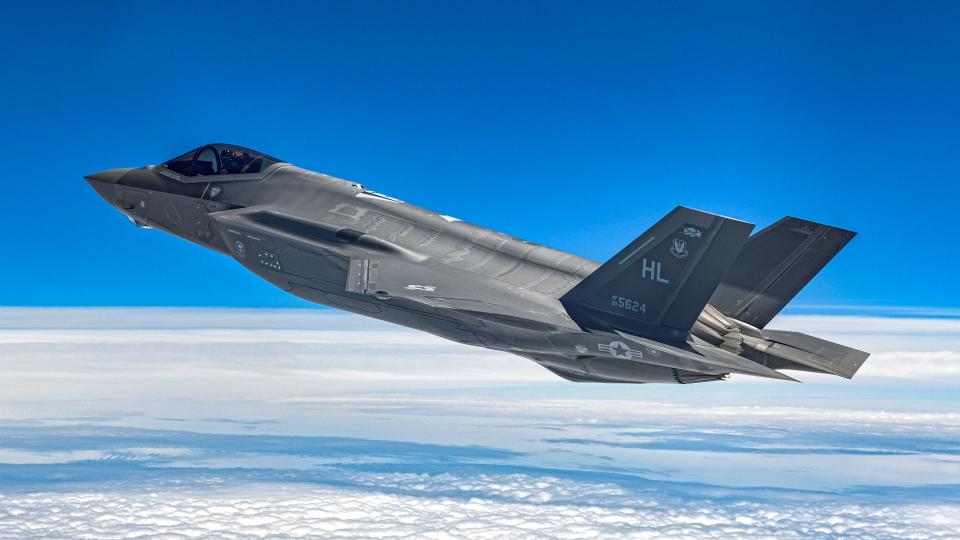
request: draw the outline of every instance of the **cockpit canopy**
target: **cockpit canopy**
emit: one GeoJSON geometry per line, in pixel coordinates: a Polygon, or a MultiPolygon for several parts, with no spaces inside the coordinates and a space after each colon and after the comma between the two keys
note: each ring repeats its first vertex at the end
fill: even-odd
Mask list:
{"type": "Polygon", "coordinates": [[[282,161],[278,159],[244,147],[226,144],[208,144],[163,163],[163,167],[185,176],[208,176],[238,174],[259,174],[271,166],[282,161]]]}

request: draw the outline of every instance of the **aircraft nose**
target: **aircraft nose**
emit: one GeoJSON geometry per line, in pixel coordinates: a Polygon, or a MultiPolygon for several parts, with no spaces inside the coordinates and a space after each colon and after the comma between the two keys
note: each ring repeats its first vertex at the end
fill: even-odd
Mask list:
{"type": "Polygon", "coordinates": [[[133,169],[129,168],[114,168],[93,173],[85,176],[85,179],[89,182],[99,182],[111,184],[115,184],[126,174],[133,169]]]}
{"type": "Polygon", "coordinates": [[[90,185],[101,197],[109,202],[113,199],[116,183],[125,175],[133,169],[127,168],[116,168],[93,173],[85,176],[85,178],[90,185]]]}

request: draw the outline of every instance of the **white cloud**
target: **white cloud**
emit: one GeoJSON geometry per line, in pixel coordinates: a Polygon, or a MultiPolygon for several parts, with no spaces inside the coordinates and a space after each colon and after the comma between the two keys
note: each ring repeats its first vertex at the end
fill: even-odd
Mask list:
{"type": "Polygon", "coordinates": [[[945,382],[955,382],[960,381],[960,350],[943,350],[941,351],[894,351],[877,353],[871,356],[861,370],[858,376],[880,377],[896,379],[937,380],[945,382]]]}
{"type": "Polygon", "coordinates": [[[59,537],[94,537],[103,539],[153,537],[170,538],[362,537],[367,538],[709,538],[755,537],[798,538],[823,537],[862,538],[952,538],[960,526],[960,513],[955,506],[934,504],[876,505],[839,502],[814,497],[767,501],[653,498],[623,494],[618,488],[518,476],[463,479],[445,477],[416,479],[424,485],[422,496],[363,490],[285,485],[250,485],[243,488],[215,487],[206,489],[113,491],[94,493],[46,493],[0,496],[0,538],[59,537]],[[558,491],[565,500],[587,499],[598,490],[610,492],[601,504],[551,503],[558,491]],[[462,488],[473,496],[435,495],[435,487],[446,493],[462,488]]]}
{"type": "Polygon", "coordinates": [[[72,450],[70,436],[49,427],[15,443],[0,441],[0,463],[52,467],[66,463],[80,471],[90,459],[93,483],[65,484],[63,492],[0,494],[0,538],[47,537],[137,538],[142,536],[244,538],[275,536],[449,537],[454,538],[550,537],[717,538],[741,537],[948,538],[960,525],[956,504],[866,503],[851,496],[744,497],[748,485],[837,489],[856,485],[921,486],[956,483],[957,457],[937,442],[960,438],[960,413],[946,406],[919,411],[915,401],[893,402],[881,391],[875,401],[841,401],[849,392],[897,384],[949,384],[960,375],[960,320],[793,316],[778,318],[776,324],[875,352],[854,381],[798,375],[835,385],[801,393],[805,385],[763,381],[747,387],[745,377],[714,385],[683,387],[572,385],[519,357],[470,347],[360,317],[307,310],[57,309],[0,308],[0,416],[46,426],[92,423],[215,433],[331,435],[462,447],[472,445],[515,452],[490,461],[496,465],[579,470],[617,470],[647,478],[728,486],[733,497],[684,496],[653,479],[649,492],[636,493],[617,484],[499,472],[494,468],[469,476],[447,473],[356,473],[343,488],[310,484],[231,484],[229,480],[181,489],[177,471],[316,470],[343,460],[370,464],[396,459],[388,454],[337,456],[259,453],[254,444],[230,454],[179,440],[164,447],[162,438],[125,439],[114,447],[95,435],[72,450]],[[95,483],[100,466],[121,462],[125,465],[163,463],[162,485],[123,488],[95,483]],[[683,449],[589,445],[590,441],[636,443],[669,440],[664,434],[696,442],[683,449]],[[726,453],[705,446],[732,440],[752,452],[726,453]],[[903,440],[933,441],[918,452],[897,452],[903,440]],[[455,388],[512,386],[521,390],[464,392],[455,388]],[[808,455],[770,451],[786,449],[827,451],[808,455]],[[879,452],[843,453],[842,448],[869,449],[874,445],[879,452]]]}
{"type": "Polygon", "coordinates": [[[0,463],[5,464],[12,463],[24,465],[52,464],[73,462],[84,460],[94,460],[103,459],[105,456],[104,452],[93,450],[46,451],[39,451],[21,450],[6,448],[0,448],[0,463]]]}
{"type": "MultiPolygon", "coordinates": [[[[0,405],[0,415],[10,418],[60,414],[64,410],[93,415],[99,410],[142,411],[150,403],[162,403],[167,410],[177,403],[231,403],[240,400],[251,403],[372,391],[399,392],[466,387],[541,386],[552,390],[609,398],[624,390],[609,386],[578,385],[576,389],[535,364],[514,355],[461,345],[429,335],[357,316],[310,310],[103,308],[0,308],[0,405]]],[[[870,385],[874,381],[951,385],[960,375],[960,319],[896,319],[877,317],[789,316],[778,318],[776,324],[862,348],[874,353],[853,381],[804,373],[795,374],[801,380],[843,387],[870,385]]],[[[742,376],[720,384],[698,385],[697,394],[752,383],[751,388],[786,384],[742,376]]],[[[634,398],[668,390],[652,387],[631,390],[634,398]]],[[[672,396],[679,397],[678,388],[668,388],[672,396]]],[[[231,416],[226,404],[220,414],[231,416]]]]}
{"type": "MultiPolygon", "coordinates": [[[[277,310],[102,308],[1,308],[0,313],[0,371],[19,396],[33,398],[32,390],[42,386],[70,395],[81,389],[71,384],[59,385],[60,380],[76,377],[103,391],[102,385],[84,378],[95,372],[98,380],[115,383],[113,387],[132,387],[140,379],[163,385],[177,381],[183,386],[171,390],[181,396],[197,377],[217,377],[224,389],[235,383],[247,391],[249,376],[257,377],[266,395],[275,387],[302,388],[307,380],[311,389],[349,390],[376,386],[401,387],[484,384],[560,382],[556,377],[532,363],[509,354],[464,346],[429,335],[360,317],[313,310],[277,310]]],[[[802,331],[874,352],[859,375],[936,381],[960,375],[960,319],[933,319],[833,316],[785,316],[777,319],[774,326],[802,331]]],[[[737,376],[735,383],[750,379],[737,376]]]]}
{"type": "Polygon", "coordinates": [[[666,419],[676,422],[687,422],[699,425],[713,420],[728,420],[740,424],[754,423],[787,425],[791,424],[824,426],[853,424],[865,426],[901,426],[912,425],[933,430],[960,429],[960,412],[905,411],[876,409],[846,409],[831,407],[716,405],[699,406],[695,404],[644,400],[598,399],[555,399],[548,398],[491,400],[480,397],[475,398],[465,397],[450,398],[394,395],[382,396],[357,395],[351,396],[286,397],[275,400],[280,403],[311,403],[333,408],[341,406],[389,408],[418,407],[424,410],[441,410],[448,414],[462,414],[481,410],[490,415],[571,422],[575,424],[594,425],[612,421],[640,426],[648,425],[650,421],[666,419]]]}
{"type": "Polygon", "coordinates": [[[416,332],[354,316],[306,310],[235,310],[61,309],[48,310],[9,308],[0,310],[0,402],[39,402],[73,400],[224,398],[267,398],[299,393],[342,392],[383,388],[424,388],[463,385],[478,386],[522,382],[552,382],[555,377],[533,363],[512,355],[464,346],[421,332],[416,332]]]}
{"type": "Polygon", "coordinates": [[[791,316],[779,316],[771,323],[770,328],[803,332],[873,353],[895,351],[919,351],[960,350],[960,318],[912,318],[849,316],[795,315],[791,316]]]}

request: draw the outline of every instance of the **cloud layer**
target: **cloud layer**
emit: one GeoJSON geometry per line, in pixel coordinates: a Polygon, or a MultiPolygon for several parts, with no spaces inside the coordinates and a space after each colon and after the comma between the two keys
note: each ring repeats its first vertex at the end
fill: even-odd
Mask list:
{"type": "Polygon", "coordinates": [[[683,386],[574,385],[518,357],[472,348],[357,317],[302,310],[0,309],[0,538],[55,537],[126,538],[402,537],[461,538],[737,538],[954,538],[960,524],[960,406],[955,379],[960,373],[960,320],[796,316],[779,318],[777,324],[875,352],[854,381],[803,374],[804,385],[737,377],[725,383],[683,386]]]}
{"type": "MultiPolygon", "coordinates": [[[[230,396],[277,397],[319,392],[385,389],[443,388],[460,385],[548,384],[569,385],[531,362],[509,354],[474,348],[360,317],[307,310],[140,309],[66,309],[0,308],[0,393],[24,401],[42,401],[54,396],[60,399],[110,398],[114,395],[172,397],[202,397],[212,391],[206,380],[217,379],[216,390],[230,396]]],[[[787,316],[776,319],[776,327],[803,331],[873,352],[853,383],[832,377],[805,373],[797,375],[802,381],[849,386],[871,378],[951,384],[960,379],[960,319],[933,319],[838,316],[787,316]]],[[[749,377],[735,377],[728,384],[766,383],[749,377]]]]}
{"type": "Polygon", "coordinates": [[[583,485],[560,486],[541,479],[518,477],[507,479],[492,477],[480,485],[470,484],[471,490],[506,491],[523,494],[515,502],[482,497],[462,498],[432,495],[427,478],[422,497],[330,488],[294,488],[290,486],[254,485],[238,489],[216,487],[200,491],[188,490],[114,493],[45,493],[0,497],[0,538],[56,537],[137,538],[145,537],[182,538],[352,537],[373,538],[660,538],[721,539],[734,537],[899,539],[904,538],[955,538],[960,522],[956,508],[944,505],[877,506],[827,503],[818,500],[769,503],[711,500],[665,504],[660,500],[624,498],[606,505],[550,504],[551,493],[557,490],[575,490],[566,495],[575,497],[583,485]]]}

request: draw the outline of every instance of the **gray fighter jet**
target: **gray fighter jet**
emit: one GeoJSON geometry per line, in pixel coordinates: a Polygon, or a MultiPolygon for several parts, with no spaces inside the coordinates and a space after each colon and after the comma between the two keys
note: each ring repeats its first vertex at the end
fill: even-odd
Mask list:
{"type": "Polygon", "coordinates": [[[139,226],[157,228],[229,256],[268,282],[306,300],[429,332],[457,342],[513,353],[534,361],[563,378],[574,382],[691,383],[722,380],[732,373],[793,380],[779,369],[825,373],[851,378],[869,354],[798,332],[769,330],[764,327],[856,233],[788,216],[751,236],[754,224],[679,206],[604,264],[526,241],[403,202],[353,182],[306,170],[253,150],[232,145],[210,143],[157,166],[105,170],[85,177],[101,197],[139,226]]]}

